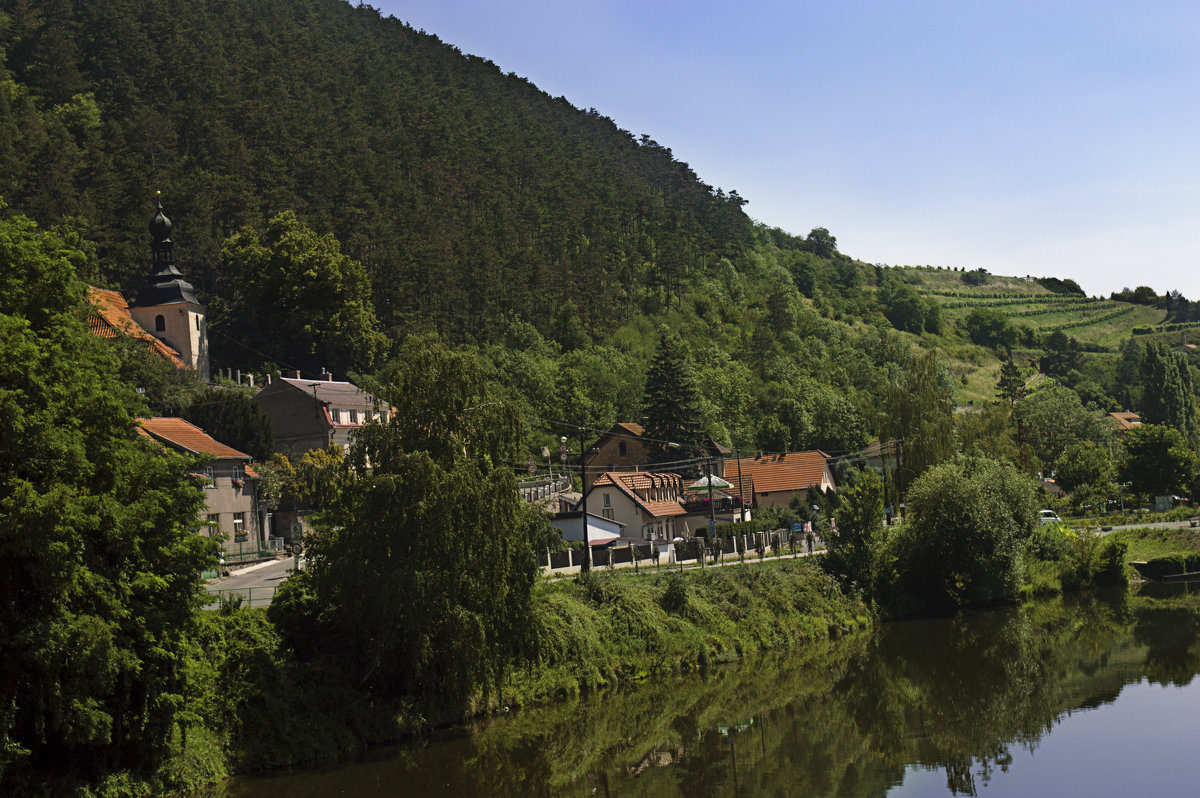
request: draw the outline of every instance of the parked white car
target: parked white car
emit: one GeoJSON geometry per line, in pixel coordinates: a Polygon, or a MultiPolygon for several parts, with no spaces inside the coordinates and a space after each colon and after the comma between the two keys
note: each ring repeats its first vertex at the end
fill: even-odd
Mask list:
{"type": "Polygon", "coordinates": [[[1047,509],[1043,509],[1039,511],[1038,525],[1044,525],[1061,523],[1062,521],[1055,511],[1047,509]]]}

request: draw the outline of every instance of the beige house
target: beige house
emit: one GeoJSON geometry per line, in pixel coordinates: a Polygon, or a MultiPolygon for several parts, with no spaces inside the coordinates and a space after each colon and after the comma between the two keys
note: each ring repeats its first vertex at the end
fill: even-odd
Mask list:
{"type": "Polygon", "coordinates": [[[254,400],[273,425],[276,451],[295,457],[311,450],[338,446],[347,450],[354,432],[369,420],[376,418],[387,421],[390,409],[349,382],[334,380],[329,373],[315,379],[300,379],[300,372],[292,372],[292,376],[275,380],[256,395],[254,400]]]}
{"type": "Polygon", "coordinates": [[[687,511],[681,501],[685,491],[683,478],[676,474],[643,472],[606,472],[597,477],[588,493],[588,512],[624,525],[625,535],[655,541],[669,541],[677,536],[682,536],[686,529],[684,522],[687,511]]]}
{"type": "Polygon", "coordinates": [[[200,428],[181,418],[156,417],[139,420],[139,433],[177,451],[205,458],[203,471],[206,506],[203,533],[212,536],[224,536],[224,550],[232,552],[265,544],[266,519],[261,516],[255,489],[258,476],[250,466],[250,456],[217,441],[200,428]]]}

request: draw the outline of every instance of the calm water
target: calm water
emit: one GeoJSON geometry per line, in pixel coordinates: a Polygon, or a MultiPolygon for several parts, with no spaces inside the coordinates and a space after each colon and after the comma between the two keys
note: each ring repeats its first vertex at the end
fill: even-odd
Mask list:
{"type": "Polygon", "coordinates": [[[388,751],[352,765],[314,772],[235,780],[212,794],[221,798],[348,796],[986,796],[1184,796],[1200,794],[1200,683],[1200,594],[1180,585],[1164,591],[1072,598],[961,618],[888,624],[872,639],[847,640],[785,658],[752,661],[701,677],[673,678],[519,712],[413,749],[388,751]]]}

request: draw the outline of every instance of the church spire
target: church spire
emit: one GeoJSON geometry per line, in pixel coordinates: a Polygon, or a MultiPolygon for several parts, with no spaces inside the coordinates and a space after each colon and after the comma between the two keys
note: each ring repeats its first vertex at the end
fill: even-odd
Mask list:
{"type": "Polygon", "coordinates": [[[157,213],[148,226],[152,237],[151,248],[151,271],[146,281],[139,288],[133,305],[141,307],[164,305],[184,302],[199,304],[194,295],[192,285],[185,280],[175,265],[171,235],[173,225],[163,211],[160,192],[156,192],[157,213]]]}

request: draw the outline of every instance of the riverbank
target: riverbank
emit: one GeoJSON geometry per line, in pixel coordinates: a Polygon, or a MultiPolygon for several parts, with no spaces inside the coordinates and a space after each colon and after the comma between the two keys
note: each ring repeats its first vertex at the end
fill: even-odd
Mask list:
{"type": "Polygon", "coordinates": [[[357,689],[329,661],[298,662],[283,647],[264,610],[230,606],[199,618],[187,680],[196,687],[188,702],[194,723],[175,737],[171,760],[156,776],[143,781],[119,773],[90,795],[182,793],[237,775],[345,760],[370,748],[418,739],[434,728],[454,725],[504,708],[551,701],[597,689],[730,662],[752,653],[826,650],[841,637],[874,629],[874,616],[860,597],[845,594],[811,557],[710,569],[647,573],[595,571],[578,579],[541,580],[533,590],[534,624],[528,656],[513,666],[501,684],[456,708],[418,706],[410,702],[386,702],[357,689]]]}

